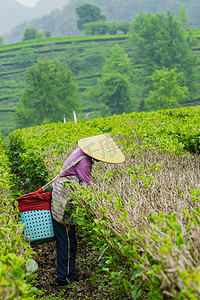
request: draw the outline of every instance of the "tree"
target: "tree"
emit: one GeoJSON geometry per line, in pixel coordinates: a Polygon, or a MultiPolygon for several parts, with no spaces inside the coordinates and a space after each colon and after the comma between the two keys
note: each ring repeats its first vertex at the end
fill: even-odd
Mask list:
{"type": "Polygon", "coordinates": [[[103,21],[99,21],[97,22],[93,22],[85,23],[83,28],[83,32],[87,35],[103,35],[108,33],[113,35],[120,31],[125,34],[126,34],[129,32],[130,28],[130,22],[127,21],[118,23],[116,21],[108,22],[103,21]]]}
{"type": "Polygon", "coordinates": [[[76,75],[79,73],[83,66],[83,59],[79,54],[76,46],[74,45],[76,44],[72,44],[67,50],[63,58],[63,64],[69,69],[76,75]]]}
{"type": "Polygon", "coordinates": [[[21,64],[32,63],[35,61],[35,54],[33,50],[29,48],[23,48],[17,52],[16,57],[17,61],[21,64]]]}
{"type": "Polygon", "coordinates": [[[130,82],[131,77],[133,73],[133,67],[130,60],[120,46],[117,44],[113,46],[108,56],[105,61],[102,71],[102,77],[98,80],[96,88],[91,88],[89,92],[89,98],[97,99],[96,101],[97,105],[101,106],[102,108],[101,112],[102,116],[110,115],[115,114],[119,114],[131,112],[136,106],[133,100],[133,89],[130,82]]]}
{"type": "Polygon", "coordinates": [[[95,35],[96,33],[97,26],[98,22],[90,22],[85,24],[84,23],[83,33],[84,31],[85,35],[95,35]]]}
{"type": "Polygon", "coordinates": [[[117,34],[118,28],[118,23],[115,21],[111,21],[113,22],[108,22],[108,33],[113,35],[116,34],[117,34]]]}
{"type": "Polygon", "coordinates": [[[129,79],[132,77],[134,70],[133,66],[130,59],[126,54],[122,48],[117,44],[112,47],[110,52],[108,56],[105,61],[105,64],[103,68],[102,73],[104,74],[112,72],[121,73],[119,74],[126,75],[129,79]]]}
{"type": "Polygon", "coordinates": [[[119,73],[111,73],[107,74],[100,80],[98,88],[98,97],[100,101],[104,104],[103,109],[103,116],[117,114],[127,113],[131,111],[131,96],[132,96],[130,83],[127,77],[126,76],[119,73]]]}
{"type": "MultiPolygon", "coordinates": [[[[181,27],[176,18],[168,11],[167,14],[161,13],[154,15],[150,13],[145,13],[141,12],[135,19],[132,24],[131,29],[133,52],[133,63],[140,65],[140,70],[137,74],[136,82],[140,85],[138,89],[141,93],[141,97],[144,98],[148,95],[150,89],[152,89],[152,83],[151,76],[156,69],[161,69],[164,67],[169,69],[177,68],[177,72],[183,72],[183,85],[187,86],[190,92],[194,92],[195,88],[195,83],[197,80],[197,58],[192,52],[192,46],[194,41],[191,38],[181,27]]],[[[140,110],[144,109],[142,102],[140,110]]]]}
{"type": "Polygon", "coordinates": [[[63,120],[64,114],[67,118],[72,120],[72,108],[74,107],[78,108],[79,104],[76,95],[76,85],[74,84],[71,71],[66,69],[64,65],[59,62],[59,60],[51,60],[47,59],[38,59],[37,63],[28,69],[26,76],[26,88],[20,99],[20,103],[16,111],[16,122],[17,128],[20,128],[44,124],[51,122],[57,122],[63,120]]]}
{"type": "Polygon", "coordinates": [[[47,37],[51,37],[52,33],[51,35],[51,31],[47,30],[46,32],[45,30],[44,36],[47,37]]]}
{"type": "Polygon", "coordinates": [[[180,105],[178,104],[182,102],[189,96],[188,88],[184,86],[181,86],[181,82],[183,78],[183,73],[177,73],[177,72],[176,68],[170,70],[166,68],[162,68],[161,70],[157,70],[152,74],[151,78],[153,82],[153,91],[150,91],[150,96],[146,99],[145,100],[145,108],[150,111],[151,110],[168,109],[172,108],[176,108],[180,105]]]}
{"type": "Polygon", "coordinates": [[[23,39],[22,40],[24,41],[31,40],[43,37],[43,34],[38,32],[36,29],[32,28],[31,29],[27,28],[24,33],[23,39]]]}
{"type": "Polygon", "coordinates": [[[108,31],[108,27],[107,23],[102,21],[97,21],[99,22],[91,22],[84,24],[84,26],[83,30],[86,35],[105,35],[108,31]]]}
{"type": "Polygon", "coordinates": [[[183,29],[187,30],[192,24],[192,23],[189,19],[189,17],[186,10],[185,6],[182,2],[181,5],[178,15],[178,19],[183,29]]]}
{"type": "Polygon", "coordinates": [[[106,20],[106,17],[103,15],[101,15],[101,9],[98,7],[89,3],[85,3],[76,7],[75,11],[78,17],[77,26],[79,30],[83,30],[84,26],[84,24],[91,22],[104,21],[106,20]]]}
{"type": "Polygon", "coordinates": [[[130,30],[131,23],[129,21],[125,21],[123,22],[119,22],[117,25],[117,30],[122,31],[122,33],[127,34],[130,30]]]}

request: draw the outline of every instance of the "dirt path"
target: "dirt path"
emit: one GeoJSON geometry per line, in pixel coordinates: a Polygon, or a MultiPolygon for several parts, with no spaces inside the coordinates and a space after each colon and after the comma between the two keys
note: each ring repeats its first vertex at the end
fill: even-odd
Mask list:
{"type": "Polygon", "coordinates": [[[107,292],[107,288],[99,289],[100,284],[103,278],[102,274],[97,274],[98,266],[98,259],[99,255],[93,250],[91,246],[85,246],[82,240],[82,237],[80,232],[77,233],[78,245],[78,249],[76,265],[76,280],[74,284],[70,287],[65,290],[58,290],[56,283],[56,242],[51,242],[38,245],[33,245],[32,247],[35,252],[33,258],[38,264],[39,268],[36,273],[37,277],[36,282],[34,285],[36,288],[43,291],[44,295],[37,296],[37,299],[68,299],[72,300],[87,299],[109,299],[107,292]]]}

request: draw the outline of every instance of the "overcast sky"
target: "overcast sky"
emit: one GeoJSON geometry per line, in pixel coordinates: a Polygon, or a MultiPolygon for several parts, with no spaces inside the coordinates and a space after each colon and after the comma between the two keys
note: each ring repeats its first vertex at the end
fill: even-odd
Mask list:
{"type": "Polygon", "coordinates": [[[33,7],[34,7],[34,5],[40,0],[14,0],[26,6],[33,7]]]}

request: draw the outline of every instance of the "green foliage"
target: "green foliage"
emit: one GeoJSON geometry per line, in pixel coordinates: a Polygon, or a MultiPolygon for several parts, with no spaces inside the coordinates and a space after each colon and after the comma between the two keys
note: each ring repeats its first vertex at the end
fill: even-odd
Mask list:
{"type": "Polygon", "coordinates": [[[7,153],[9,160],[12,161],[11,170],[12,173],[16,174],[17,178],[16,183],[18,186],[19,191],[23,194],[27,193],[34,190],[35,188],[38,189],[37,186],[45,183],[47,176],[47,172],[44,163],[41,158],[38,151],[31,152],[33,151],[31,149],[27,149],[25,144],[23,143],[21,134],[16,132],[16,135],[10,135],[9,143],[7,153]]]}
{"type": "Polygon", "coordinates": [[[24,241],[23,232],[24,225],[20,224],[17,224],[17,219],[16,217],[18,213],[16,208],[14,208],[8,203],[2,207],[3,201],[2,196],[0,199],[1,212],[0,217],[0,238],[3,243],[1,243],[0,258],[0,283],[1,287],[0,296],[1,299],[11,299],[15,298],[20,299],[26,299],[30,297],[30,299],[34,299],[34,295],[39,291],[33,290],[29,280],[33,279],[32,272],[27,275],[25,267],[26,260],[31,256],[33,252],[29,245],[24,241]]]}
{"type": "MultiPolygon", "coordinates": [[[[35,55],[35,62],[39,57],[53,59],[58,56],[60,61],[64,63],[67,68],[70,68],[75,75],[74,79],[77,84],[78,95],[81,98],[82,110],[78,111],[77,117],[82,120],[101,116],[100,105],[96,101],[97,97],[92,95],[90,98],[87,94],[91,87],[96,87],[97,80],[101,75],[103,63],[113,45],[118,44],[123,49],[126,56],[132,61],[133,55],[129,42],[128,35],[108,35],[104,36],[95,36],[58,37],[46,38],[23,42],[10,45],[3,45],[0,53],[1,73],[1,84],[0,95],[2,107],[6,109],[15,110],[15,106],[19,101],[25,87],[24,81],[27,69],[32,63],[25,62],[20,65],[16,58],[17,53],[23,48],[31,48],[35,55]]],[[[143,67],[136,65],[131,65],[133,76],[131,80],[131,84],[134,89],[134,97],[137,101],[133,107],[133,111],[140,111],[140,109],[144,109],[144,101],[148,94],[143,97],[144,85],[143,78],[139,78],[143,67]],[[138,107],[139,98],[143,103],[138,107]]],[[[1,131],[6,135],[14,129],[14,114],[10,112],[1,113],[0,120],[1,131]]],[[[181,106],[190,105],[199,105],[198,97],[198,90],[195,95],[190,93],[192,99],[187,99],[187,103],[181,103],[181,106]]],[[[197,37],[198,31],[192,31],[197,37]]],[[[152,81],[149,77],[149,81],[152,86],[152,81]]],[[[198,51],[193,52],[198,56],[198,51]]]]}
{"type": "Polygon", "coordinates": [[[31,257],[32,251],[28,244],[24,240],[23,233],[24,225],[19,223],[18,222],[18,210],[13,203],[12,194],[14,190],[13,182],[15,182],[15,177],[11,173],[10,165],[3,146],[2,136],[0,139],[0,238],[1,242],[0,253],[0,299],[33,299],[36,292],[31,286],[30,281],[33,277],[27,275],[25,267],[26,260],[31,257]]]}
{"type": "Polygon", "coordinates": [[[176,68],[178,73],[183,72],[183,82],[185,86],[187,86],[190,92],[195,92],[195,85],[197,81],[197,60],[192,51],[192,44],[194,41],[185,32],[180,26],[180,25],[174,16],[168,11],[167,14],[161,13],[154,15],[150,13],[146,13],[141,12],[135,19],[132,24],[131,30],[132,34],[132,43],[134,51],[133,56],[133,61],[142,65],[141,71],[136,74],[136,79],[138,82],[140,94],[142,89],[142,98],[147,96],[152,87],[152,83],[150,77],[156,69],[168,68],[169,70],[176,68]]]}
{"type": "Polygon", "coordinates": [[[84,26],[84,24],[91,22],[94,22],[102,20],[103,21],[107,18],[103,15],[101,15],[101,9],[98,7],[89,3],[85,3],[76,7],[75,11],[78,17],[77,26],[79,30],[83,30],[84,26]]]}
{"type": "MultiPolygon", "coordinates": [[[[200,145],[199,138],[200,134],[199,127],[199,107],[193,108],[189,108],[170,110],[166,110],[149,113],[137,113],[118,115],[111,117],[95,119],[75,124],[71,122],[54,124],[54,123],[48,125],[28,128],[21,130],[17,130],[10,135],[8,148],[7,152],[12,163],[12,172],[17,174],[20,178],[18,184],[23,190],[32,191],[45,184],[48,180],[46,167],[54,161],[56,168],[47,167],[51,169],[50,176],[56,176],[58,168],[64,162],[64,158],[60,161],[59,156],[63,153],[63,157],[69,153],[71,145],[75,145],[79,139],[87,136],[96,135],[108,132],[112,132],[112,134],[117,136],[123,133],[124,139],[141,139],[143,147],[162,149],[180,154],[186,151],[193,153],[200,153],[200,145]],[[47,144],[50,149],[46,153],[47,144]],[[51,157],[51,163],[48,158],[51,157]]],[[[125,147],[127,153],[132,153],[133,149],[128,143],[125,147]]],[[[149,184],[147,180],[146,184],[149,184]]]]}
{"type": "Polygon", "coordinates": [[[169,295],[174,299],[193,299],[198,298],[199,290],[198,292],[199,278],[199,267],[194,267],[198,264],[191,244],[191,240],[192,232],[195,232],[199,226],[198,220],[187,211],[183,210],[183,215],[187,216],[187,228],[194,227],[191,231],[189,230],[185,233],[178,222],[175,214],[169,215],[165,215],[161,213],[159,215],[153,214],[149,219],[151,223],[150,226],[151,229],[145,234],[145,238],[141,237],[140,246],[144,247],[145,251],[142,256],[143,264],[138,264],[138,269],[143,270],[147,277],[151,278],[151,283],[149,286],[152,292],[156,293],[158,289],[165,290],[167,285],[170,285],[169,281],[172,280],[175,286],[171,288],[169,295]],[[179,258],[174,264],[175,269],[172,275],[170,273],[170,269],[173,265],[170,266],[170,258],[174,257],[175,253],[179,253],[179,258]],[[187,256],[188,250],[190,253],[190,259],[188,256],[188,262],[183,265],[181,261],[187,256]],[[189,271],[190,260],[194,260],[194,266],[189,271]]]}
{"type": "Polygon", "coordinates": [[[67,50],[63,57],[63,64],[66,65],[67,69],[69,69],[76,75],[78,75],[81,70],[82,70],[83,66],[83,58],[79,56],[78,47],[72,44],[67,50]]]}
{"type": "Polygon", "coordinates": [[[4,256],[0,256],[0,282],[1,288],[0,295],[1,299],[35,299],[35,294],[39,292],[33,289],[32,290],[31,284],[26,282],[26,274],[24,270],[23,271],[24,260],[22,257],[18,257],[15,253],[10,253],[4,256]]]}
{"type": "MultiPolygon", "coordinates": [[[[177,212],[173,212],[168,214],[160,213],[151,213],[150,202],[154,211],[156,204],[156,199],[151,199],[148,206],[145,200],[146,207],[141,214],[139,212],[142,208],[142,204],[137,196],[141,192],[143,191],[141,198],[145,197],[145,190],[143,187],[142,180],[145,184],[148,171],[154,175],[160,170],[161,166],[155,166],[154,170],[149,163],[149,169],[145,169],[143,165],[136,167],[132,165],[132,173],[130,178],[137,176],[136,182],[140,182],[140,187],[137,193],[135,189],[132,193],[136,199],[130,199],[130,194],[126,195],[127,191],[135,188],[132,186],[128,186],[128,182],[125,183],[120,194],[120,189],[116,191],[116,184],[124,181],[126,176],[124,172],[120,181],[119,170],[114,170],[111,175],[108,171],[105,176],[97,174],[98,182],[93,185],[91,189],[81,187],[75,190],[74,197],[79,196],[79,200],[74,203],[77,207],[75,214],[78,224],[84,227],[85,232],[90,230],[90,236],[97,235],[103,237],[107,245],[103,252],[104,258],[101,264],[102,269],[107,272],[112,283],[113,277],[118,285],[117,292],[122,293],[122,287],[118,280],[122,280],[127,294],[131,293],[132,297],[142,299],[140,289],[136,284],[132,285],[134,280],[143,278],[145,285],[150,291],[149,299],[163,299],[163,292],[175,299],[193,299],[198,298],[199,293],[198,288],[200,277],[199,278],[198,256],[195,249],[199,246],[193,244],[192,240],[198,235],[198,230],[200,223],[198,218],[199,214],[199,209],[194,211],[194,215],[190,214],[187,210],[182,210],[182,206],[188,197],[188,195],[179,207],[174,207],[177,212]],[[138,225],[135,209],[138,205],[139,220],[138,225]],[[127,274],[121,264],[126,265],[127,274]],[[115,252],[110,255],[110,247],[115,252]],[[115,267],[115,275],[111,269],[115,267]],[[133,265],[133,270],[129,267],[133,265]],[[121,258],[117,260],[117,256],[121,258]]],[[[145,186],[148,190],[152,185],[152,192],[155,191],[155,182],[160,185],[155,179],[150,181],[150,186],[145,186]]],[[[161,211],[163,208],[161,198],[157,203],[161,211]]],[[[169,205],[172,203],[170,198],[166,199],[169,205]]],[[[100,240],[97,247],[100,251],[100,240]]],[[[101,164],[100,169],[101,174],[103,166],[101,164]]],[[[179,197],[184,197],[182,192],[179,197]]],[[[123,294],[118,295],[119,299],[123,294]]],[[[139,154],[136,160],[140,158],[139,154]]],[[[165,200],[163,204],[166,205],[165,200]]]]}
{"type": "Polygon", "coordinates": [[[16,57],[17,61],[22,64],[33,63],[35,60],[35,54],[33,50],[29,48],[23,48],[17,52],[16,57]]]}
{"type": "Polygon", "coordinates": [[[9,175],[10,170],[9,166],[9,162],[8,158],[5,153],[4,145],[2,135],[0,135],[0,193],[1,197],[5,197],[5,199],[8,199],[10,197],[12,184],[12,178],[10,173],[9,175]]]}
{"type": "Polygon", "coordinates": [[[111,49],[107,57],[106,56],[105,64],[102,71],[103,75],[106,74],[112,73],[114,72],[122,74],[120,75],[125,75],[129,78],[133,75],[134,69],[133,71],[133,66],[130,59],[126,54],[122,48],[121,49],[120,45],[116,44],[111,49]]]}
{"type": "Polygon", "coordinates": [[[118,33],[118,31],[120,31],[125,34],[126,34],[129,32],[130,28],[130,22],[126,21],[122,22],[111,21],[113,22],[97,21],[99,22],[92,22],[84,24],[83,32],[87,35],[102,35],[109,34],[114,35],[118,33]]]}
{"type": "Polygon", "coordinates": [[[108,27],[107,23],[102,21],[97,21],[99,22],[91,22],[84,24],[83,32],[87,35],[105,35],[108,31],[108,27]]]}
{"type": "Polygon", "coordinates": [[[65,115],[68,119],[72,114],[72,108],[78,106],[77,96],[75,95],[76,87],[72,78],[72,72],[68,70],[57,60],[52,60],[46,59],[44,60],[38,59],[38,63],[29,68],[26,75],[26,82],[27,86],[20,100],[20,103],[16,110],[16,119],[17,127],[20,128],[53,122],[62,121],[65,115]]]}
{"type": "Polygon", "coordinates": [[[170,70],[163,68],[160,70],[156,70],[151,76],[151,78],[153,82],[153,91],[150,91],[150,95],[149,98],[145,99],[145,108],[150,111],[151,110],[155,110],[171,108],[177,108],[181,102],[182,102],[187,98],[189,97],[188,88],[186,87],[181,86],[181,81],[183,77],[183,73],[177,73],[175,68],[170,70]]]}
{"type": "Polygon", "coordinates": [[[90,97],[94,97],[98,99],[95,101],[102,106],[102,111],[101,115],[104,116],[115,114],[120,114],[130,112],[133,108],[133,91],[131,87],[130,80],[131,76],[133,73],[133,67],[130,60],[126,55],[122,48],[118,45],[115,45],[111,50],[106,60],[102,70],[102,77],[98,81],[97,87],[90,90],[90,97]]]}
{"type": "Polygon", "coordinates": [[[45,38],[50,37],[51,37],[52,33],[51,35],[51,31],[47,30],[46,32],[45,30],[44,37],[47,37],[45,38]]]}
{"type": "Polygon", "coordinates": [[[100,102],[105,104],[106,105],[102,108],[103,112],[102,111],[103,116],[109,115],[126,113],[130,111],[131,109],[131,98],[132,96],[131,91],[131,87],[129,82],[128,77],[119,73],[112,73],[108,74],[105,74],[103,78],[99,81],[98,85],[98,98],[100,102]]]}
{"type": "Polygon", "coordinates": [[[27,28],[24,33],[23,39],[21,40],[26,41],[37,39],[40,38],[44,37],[43,36],[43,34],[38,32],[36,29],[32,28],[31,29],[27,28]]]}
{"type": "MultiPolygon", "coordinates": [[[[21,49],[21,48],[34,46],[37,48],[36,46],[40,47],[40,46],[44,47],[47,44],[53,45],[59,43],[67,44],[71,43],[80,42],[87,42],[92,40],[93,42],[97,38],[101,40],[102,38],[104,41],[105,37],[99,36],[95,38],[92,36],[88,36],[87,39],[83,36],[61,36],[63,37],[58,37],[42,38],[35,40],[31,40],[23,42],[24,41],[14,44],[2,45],[3,49],[15,52],[14,49],[21,49]]],[[[125,34],[118,34],[116,35],[107,35],[106,37],[108,40],[109,42],[109,39],[113,39],[115,40],[118,38],[126,38],[128,37],[123,35],[125,34]]]]}
{"type": "Polygon", "coordinates": [[[115,21],[110,21],[112,22],[107,22],[108,26],[108,33],[111,34],[117,34],[118,28],[118,23],[115,21]]]}
{"type": "Polygon", "coordinates": [[[192,23],[189,19],[189,17],[186,10],[184,3],[181,3],[181,5],[178,15],[178,19],[183,29],[187,30],[192,24],[192,23]]]}
{"type": "Polygon", "coordinates": [[[129,33],[131,24],[129,21],[125,21],[123,22],[119,22],[117,25],[118,30],[125,34],[129,33]]]}
{"type": "MultiPolygon", "coordinates": [[[[99,288],[103,290],[104,285],[109,285],[109,295],[116,299],[146,299],[163,299],[166,294],[173,299],[198,299],[199,293],[199,280],[198,256],[199,242],[198,235],[200,222],[198,176],[198,170],[194,173],[198,165],[198,157],[189,155],[189,151],[193,152],[200,151],[199,136],[199,107],[165,110],[149,113],[145,112],[119,115],[91,120],[79,123],[53,123],[49,125],[27,128],[13,132],[10,136],[12,143],[8,144],[13,167],[22,164],[20,172],[38,177],[42,169],[36,169],[34,154],[39,154],[45,171],[49,170],[49,177],[56,175],[67,156],[76,146],[79,139],[85,137],[109,132],[119,145],[126,157],[124,165],[113,166],[99,162],[94,168],[94,183],[89,186],[74,186],[72,190],[74,208],[74,215],[85,236],[85,241],[93,246],[94,251],[99,253],[98,265],[101,278],[99,288]],[[25,163],[21,160],[25,154],[31,158],[25,163]],[[186,178],[181,187],[178,185],[186,178]],[[171,156],[170,152],[176,153],[171,156]]],[[[39,181],[34,188],[38,188],[39,181]]]]}

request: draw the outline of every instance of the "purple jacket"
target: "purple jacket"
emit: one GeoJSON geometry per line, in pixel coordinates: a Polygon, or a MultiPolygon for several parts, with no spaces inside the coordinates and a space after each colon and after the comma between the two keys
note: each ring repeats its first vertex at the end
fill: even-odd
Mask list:
{"type": "MultiPolygon", "coordinates": [[[[84,158],[73,167],[68,170],[67,172],[62,175],[62,177],[73,175],[78,175],[80,182],[85,182],[88,184],[90,183],[92,167],[92,158],[87,155],[79,148],[78,148],[72,152],[72,153],[67,159],[64,164],[59,173],[66,168],[73,162],[77,160],[80,156],[85,155],[86,157],[84,158]]],[[[54,181],[53,186],[54,188],[55,183],[54,181]]]]}

